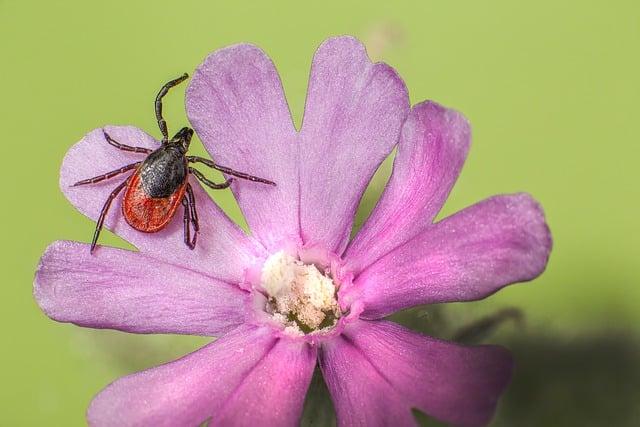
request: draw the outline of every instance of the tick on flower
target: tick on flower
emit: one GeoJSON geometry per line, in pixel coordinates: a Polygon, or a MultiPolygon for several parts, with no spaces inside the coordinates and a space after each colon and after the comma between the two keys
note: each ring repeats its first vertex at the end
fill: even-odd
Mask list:
{"type": "MultiPolygon", "coordinates": [[[[396,72],[384,63],[371,63],[362,44],[350,36],[325,40],[313,59],[301,129],[296,131],[275,66],[262,50],[249,44],[236,45],[211,53],[196,70],[186,92],[186,112],[193,127],[216,162],[272,178],[278,187],[258,186],[238,179],[231,188],[252,232],[248,236],[222,212],[194,179],[193,191],[199,207],[208,214],[199,217],[203,238],[194,251],[176,250],[183,242],[172,237],[183,231],[173,222],[157,235],[137,232],[110,215],[104,223],[139,249],[135,252],[106,247],[90,256],[84,243],[56,241],[43,254],[35,279],[34,292],[38,304],[50,318],[87,327],[115,329],[135,333],[173,333],[220,338],[178,360],[118,379],[97,395],[86,412],[90,426],[167,426],[228,425],[297,426],[314,369],[319,366],[333,400],[338,426],[415,426],[412,408],[451,425],[478,426],[488,423],[511,376],[510,352],[496,345],[468,346],[424,336],[385,319],[391,313],[417,305],[482,299],[512,283],[531,280],[544,271],[551,248],[551,237],[540,205],[526,193],[494,196],[441,220],[435,220],[461,170],[470,144],[470,127],[463,115],[429,100],[410,107],[406,87],[396,72]],[[372,175],[397,146],[392,174],[376,207],[358,233],[350,239],[356,209],[372,175]]],[[[104,146],[102,130],[88,134],[66,154],[61,170],[60,186],[70,201],[90,218],[98,218],[95,200],[107,196],[107,191],[72,192],[68,185],[98,167],[121,165],[130,153],[115,150],[94,152],[104,146]]],[[[117,140],[136,140],[150,146],[154,139],[133,127],[108,127],[107,132],[117,140]]]]}
{"type": "Polygon", "coordinates": [[[103,135],[106,142],[119,150],[147,155],[146,159],[128,164],[117,169],[100,175],[75,182],[72,187],[98,183],[115,177],[134,169],[136,171],[117,186],[108,196],[99,215],[89,252],[94,252],[99,235],[112,202],[121,191],[125,189],[122,206],[122,214],[129,225],[140,232],[154,233],[164,229],[174,216],[179,205],[184,207],[184,242],[190,249],[194,249],[199,231],[199,223],[193,189],[187,178],[191,173],[199,180],[212,189],[225,189],[231,185],[233,178],[229,178],[220,185],[209,180],[198,170],[189,165],[189,163],[200,163],[229,175],[252,181],[272,185],[276,185],[272,181],[254,176],[222,166],[202,157],[186,155],[194,131],[188,127],[183,127],[169,140],[167,126],[162,114],[162,99],[170,89],[188,78],[186,73],[178,78],[170,81],[161,88],[155,99],[155,113],[160,130],[163,136],[160,147],[154,150],[149,148],[125,145],[115,140],[103,129],[103,135]]]}

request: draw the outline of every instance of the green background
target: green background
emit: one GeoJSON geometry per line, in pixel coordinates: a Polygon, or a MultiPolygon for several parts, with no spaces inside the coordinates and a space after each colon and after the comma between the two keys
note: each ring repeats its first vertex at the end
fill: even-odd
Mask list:
{"type": "MultiPolygon", "coordinates": [[[[182,337],[135,336],[105,331],[92,331],[53,322],[41,313],[31,296],[33,273],[45,246],[57,239],[89,241],[95,224],[73,209],[58,189],[58,170],[66,150],[88,131],[103,124],[134,124],[158,136],[151,103],[160,85],[183,72],[192,71],[209,52],[234,42],[252,42],[264,48],[278,66],[297,124],[301,118],[310,61],[316,46],[329,35],[354,34],[366,43],[372,57],[389,62],[405,78],[413,103],[429,98],[464,112],[473,125],[474,141],[468,161],[444,212],[448,214],[491,194],[526,190],[544,205],[555,243],[547,272],[532,283],[510,287],[482,302],[416,311],[419,320],[434,328],[440,321],[445,331],[511,306],[523,322],[505,322],[494,329],[486,340],[505,343],[515,351],[518,366],[513,384],[501,404],[495,425],[640,425],[640,245],[638,172],[640,99],[640,3],[636,1],[425,1],[416,2],[254,2],[156,1],[62,2],[0,1],[2,173],[1,315],[2,340],[0,381],[1,425],[83,425],[85,409],[92,395],[118,376],[174,358],[204,341],[182,337]]],[[[181,87],[165,103],[170,128],[186,125],[181,87]]],[[[388,161],[374,180],[363,203],[359,223],[375,201],[389,171],[388,161]]],[[[214,195],[235,220],[243,221],[229,192],[214,195]]],[[[107,232],[102,243],[126,247],[125,243],[107,232]]],[[[198,141],[193,152],[204,153],[198,141]]]]}

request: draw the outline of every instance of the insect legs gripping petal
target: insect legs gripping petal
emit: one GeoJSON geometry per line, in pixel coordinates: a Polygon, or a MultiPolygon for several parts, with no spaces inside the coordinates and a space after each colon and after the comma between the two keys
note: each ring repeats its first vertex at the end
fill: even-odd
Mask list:
{"type": "Polygon", "coordinates": [[[195,248],[198,234],[200,230],[194,193],[188,178],[191,174],[202,183],[213,189],[223,189],[229,187],[234,177],[268,185],[276,185],[272,181],[219,165],[211,160],[196,156],[188,156],[187,152],[194,132],[190,127],[183,127],[172,138],[168,137],[167,125],[162,114],[162,100],[169,90],[188,78],[187,73],[165,84],[156,96],[155,103],[156,118],[162,135],[160,145],[156,150],[126,145],[114,139],[103,129],[104,141],[119,150],[146,155],[144,159],[121,167],[112,171],[76,182],[73,187],[93,184],[119,176],[133,170],[133,172],[110,193],[101,210],[94,233],[90,251],[95,249],[99,235],[112,202],[123,191],[122,214],[129,225],[139,231],[147,233],[157,232],[165,228],[175,215],[179,206],[183,205],[184,215],[184,242],[191,249],[195,248]],[[205,177],[203,173],[188,164],[199,163],[232,176],[220,184],[214,183],[205,177]]]}

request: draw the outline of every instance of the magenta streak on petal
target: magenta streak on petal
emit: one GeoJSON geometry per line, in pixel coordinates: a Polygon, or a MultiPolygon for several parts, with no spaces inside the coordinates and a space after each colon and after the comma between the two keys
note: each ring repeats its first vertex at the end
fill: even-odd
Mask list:
{"type": "Polygon", "coordinates": [[[405,242],[430,225],[447,198],[461,170],[470,145],[470,129],[466,120],[460,113],[443,107],[431,101],[427,101],[414,106],[403,126],[392,175],[379,202],[366,222],[349,246],[344,256],[347,270],[356,275],[369,265],[399,245],[405,242]]]}
{"type": "Polygon", "coordinates": [[[470,207],[436,224],[381,258],[365,270],[354,280],[354,284],[340,293],[341,303],[348,304],[358,301],[364,304],[363,318],[380,318],[401,309],[421,304],[474,300],[483,298],[512,283],[531,280],[543,272],[546,266],[551,248],[551,237],[541,208],[536,201],[525,193],[511,195],[495,196],[470,207]]]}
{"type": "MultiPolygon", "coordinates": [[[[261,265],[266,254],[260,244],[244,234],[215,204],[192,176],[190,180],[194,190],[200,222],[200,233],[195,251],[189,250],[183,240],[182,206],[178,208],[177,214],[165,229],[156,233],[144,233],[133,229],[126,223],[121,211],[122,192],[113,202],[105,223],[106,227],[133,244],[143,253],[159,259],[233,283],[243,283],[246,268],[255,265],[261,265]]],[[[68,151],[61,168],[60,177],[60,188],[71,203],[81,212],[96,221],[103,205],[111,191],[131,173],[96,184],[76,187],[70,187],[77,181],[104,173],[134,162],[144,160],[145,155],[121,151],[108,144],[104,138],[102,129],[96,129],[86,135],[68,151]]],[[[160,144],[145,132],[133,127],[109,126],[104,129],[116,140],[124,144],[155,149],[160,144]]],[[[91,238],[93,230],[87,228],[87,239],[91,238]]]]}
{"type": "Polygon", "coordinates": [[[313,60],[302,127],[300,134],[300,223],[303,242],[308,245],[323,244],[328,251],[341,254],[347,243],[357,206],[367,185],[377,168],[398,141],[401,126],[409,110],[408,95],[404,83],[393,69],[384,63],[371,63],[362,44],[352,37],[339,37],[326,40],[318,49],[313,60]]]}
{"type": "Polygon", "coordinates": [[[227,400],[219,415],[214,417],[212,425],[257,426],[297,426],[301,416],[305,397],[312,376],[316,361],[316,348],[308,345],[302,340],[292,340],[283,338],[278,341],[274,347],[246,377],[227,400]]]}
{"type": "MultiPolygon", "coordinates": [[[[142,425],[165,426],[195,426],[213,417],[213,424],[216,425],[215,418],[230,395],[273,348],[277,341],[266,328],[258,328],[247,326],[241,326],[218,340],[176,361],[124,377],[113,382],[95,397],[88,410],[87,417],[90,425],[95,427],[116,425],[125,427],[142,425]]],[[[240,420],[243,414],[237,414],[240,420]]]]}
{"type": "Polygon", "coordinates": [[[233,285],[221,282],[184,268],[163,263],[140,253],[105,247],[91,255],[88,244],[60,241],[49,246],[42,257],[34,282],[34,296],[43,311],[54,320],[95,328],[107,328],[138,333],[169,333],[214,336],[220,335],[244,322],[248,293],[233,285]]]}
{"type": "MultiPolygon", "coordinates": [[[[387,384],[389,390],[401,397],[400,403],[392,404],[393,412],[410,414],[410,408],[416,408],[444,422],[465,426],[481,426],[489,422],[495,410],[498,398],[508,384],[512,368],[512,360],[508,350],[495,346],[467,347],[445,342],[410,331],[394,323],[385,321],[363,321],[353,323],[345,331],[342,351],[332,357],[339,359],[333,363],[345,363],[344,359],[348,358],[353,367],[370,365],[370,368],[357,368],[343,377],[334,377],[331,381],[351,383],[350,387],[358,388],[349,394],[363,397],[372,394],[370,388],[376,389],[383,382],[387,384]],[[353,350],[344,351],[348,344],[353,350]]],[[[343,411],[359,420],[374,414],[377,407],[375,395],[363,400],[358,407],[349,402],[341,395],[333,394],[334,402],[344,405],[343,411]],[[358,411],[365,411],[361,416],[358,411]]]]}
{"type": "Polygon", "coordinates": [[[324,344],[319,354],[320,367],[332,397],[339,427],[369,426],[373,427],[394,425],[399,427],[416,425],[415,421],[403,398],[370,362],[364,358],[362,352],[343,336],[339,336],[324,344]]]}
{"type": "Polygon", "coordinates": [[[186,99],[187,114],[198,135],[215,161],[223,165],[276,182],[276,187],[237,179],[232,188],[253,234],[271,251],[279,250],[283,242],[299,243],[298,205],[299,201],[298,170],[299,166],[297,137],[278,74],[273,64],[263,51],[253,45],[241,44],[219,50],[209,55],[197,69],[187,90],[186,99]]]}
{"type": "Polygon", "coordinates": [[[294,426],[301,416],[304,399],[314,368],[316,353],[306,343],[284,338],[274,338],[272,329],[243,325],[211,344],[179,360],[119,379],[110,385],[94,398],[88,411],[88,419],[91,426],[133,426],[142,425],[165,426],[193,426],[209,420],[211,425],[266,426],[294,426]]]}

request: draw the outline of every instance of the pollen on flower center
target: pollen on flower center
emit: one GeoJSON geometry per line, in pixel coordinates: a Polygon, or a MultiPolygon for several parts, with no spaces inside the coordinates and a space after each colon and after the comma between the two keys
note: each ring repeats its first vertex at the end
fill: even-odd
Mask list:
{"type": "Polygon", "coordinates": [[[332,279],[321,272],[314,264],[306,264],[285,252],[281,251],[270,256],[265,263],[262,270],[261,279],[262,288],[268,293],[268,304],[267,309],[277,321],[285,325],[287,329],[301,333],[307,333],[332,328],[340,316],[340,311],[336,298],[336,287],[332,279]]]}

